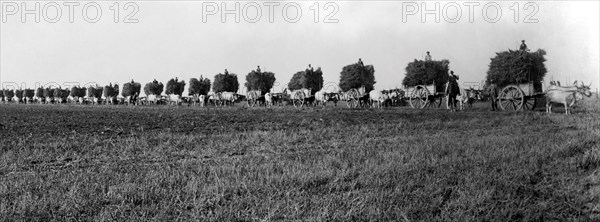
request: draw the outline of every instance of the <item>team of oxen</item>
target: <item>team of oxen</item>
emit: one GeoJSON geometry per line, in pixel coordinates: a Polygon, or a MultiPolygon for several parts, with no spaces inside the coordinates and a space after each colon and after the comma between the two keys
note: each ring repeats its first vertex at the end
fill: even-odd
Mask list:
{"type": "MultiPolygon", "coordinates": [[[[232,92],[209,93],[208,95],[193,95],[187,96],[173,95],[149,95],[141,97],[137,95],[124,97],[118,96],[93,96],[87,95],[83,97],[73,96],[69,89],[58,88],[53,90],[52,96],[38,97],[33,89],[17,90],[0,90],[0,102],[5,103],[11,102],[15,103],[60,104],[64,103],[77,104],[113,104],[136,105],[158,105],[162,104],[175,105],[187,104],[189,106],[230,106],[238,102],[247,101],[249,106],[282,106],[288,104],[294,104],[294,101],[301,100],[302,106],[326,106],[330,101],[336,106],[339,101],[348,101],[350,96],[347,92],[327,92],[323,90],[318,91],[313,94],[310,89],[290,90],[285,89],[282,93],[276,93],[268,92],[264,94],[260,91],[250,91],[243,95],[232,92]]],[[[545,92],[546,110],[549,114],[552,110],[552,104],[562,104],[565,108],[565,113],[569,113],[578,102],[591,95],[590,85],[585,85],[581,82],[576,81],[570,86],[561,86],[552,80],[545,92]]],[[[399,106],[405,104],[408,97],[402,89],[392,89],[390,90],[373,90],[357,98],[360,107],[399,106]]],[[[457,99],[460,109],[469,108],[476,100],[485,100],[489,93],[481,90],[467,89],[461,89],[461,93],[457,99]]]]}
{"type": "Polygon", "coordinates": [[[552,104],[554,103],[563,105],[565,110],[565,114],[569,114],[585,97],[592,97],[591,88],[591,84],[587,85],[580,81],[576,81],[570,86],[560,86],[560,82],[551,81],[545,92],[546,106],[546,112],[551,114],[552,110],[552,104]]]}

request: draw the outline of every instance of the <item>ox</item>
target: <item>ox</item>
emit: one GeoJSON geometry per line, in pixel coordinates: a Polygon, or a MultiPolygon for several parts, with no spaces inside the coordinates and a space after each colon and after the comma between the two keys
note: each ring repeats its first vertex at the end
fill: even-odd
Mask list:
{"type": "Polygon", "coordinates": [[[160,96],[159,95],[151,94],[146,97],[147,104],[148,103],[150,105],[156,105],[160,99],[160,96]]]}
{"type": "Polygon", "coordinates": [[[325,108],[327,102],[329,98],[328,94],[323,90],[322,90],[315,92],[315,106],[319,105],[320,102],[325,108]]]}
{"type": "Polygon", "coordinates": [[[174,94],[170,94],[168,98],[169,104],[172,105],[180,105],[182,103],[182,99],[181,95],[174,94]]]}
{"type": "Polygon", "coordinates": [[[238,100],[238,96],[236,93],[232,92],[221,92],[215,94],[215,98],[217,103],[221,103],[223,106],[228,105],[232,105],[238,100]]]}
{"type": "Polygon", "coordinates": [[[547,113],[552,113],[552,104],[555,103],[563,104],[565,108],[565,114],[569,115],[569,107],[572,107],[576,102],[584,99],[584,96],[589,97],[592,95],[590,89],[591,84],[586,86],[582,83],[578,84],[576,80],[573,86],[569,86],[563,87],[555,85],[552,85],[548,87],[545,95],[546,99],[546,109],[547,113]]]}
{"type": "Polygon", "coordinates": [[[249,107],[257,104],[254,103],[258,103],[262,96],[262,94],[260,90],[250,90],[252,91],[248,91],[245,98],[249,107]]]}
{"type": "Polygon", "coordinates": [[[265,106],[273,106],[273,97],[271,93],[269,92],[264,95],[265,102],[265,106]]]}
{"type": "Polygon", "coordinates": [[[384,102],[389,98],[388,95],[388,94],[383,91],[375,90],[373,90],[369,92],[369,96],[372,108],[373,107],[377,106],[374,104],[378,103],[379,108],[381,108],[384,102]]]}

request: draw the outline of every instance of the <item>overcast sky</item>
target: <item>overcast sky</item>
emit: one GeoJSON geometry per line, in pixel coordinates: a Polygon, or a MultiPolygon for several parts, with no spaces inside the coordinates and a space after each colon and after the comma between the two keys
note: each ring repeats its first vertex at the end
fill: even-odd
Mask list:
{"type": "MultiPolygon", "coordinates": [[[[96,17],[94,6],[87,8],[87,17],[82,14],[85,1],[74,7],[73,23],[69,23],[69,7],[60,1],[61,17],[56,19],[56,6],[40,1],[41,21],[36,24],[34,15],[25,15],[25,24],[21,20],[22,4],[2,1],[2,22],[0,26],[0,80],[5,88],[16,84],[32,88],[38,83],[43,85],[51,82],[71,84],[75,82],[84,85],[91,82],[103,85],[112,82],[124,83],[133,79],[144,84],[155,79],[164,82],[173,77],[185,80],[202,75],[211,79],[226,68],[232,73],[237,73],[241,87],[245,81],[245,76],[259,64],[263,70],[275,72],[278,84],[275,90],[281,90],[295,72],[305,69],[309,63],[324,70],[325,84],[338,84],[342,67],[355,62],[360,58],[367,64],[375,65],[376,89],[400,88],[406,65],[415,59],[423,59],[425,51],[431,51],[434,60],[448,59],[452,68],[463,83],[484,81],[490,60],[497,52],[516,48],[524,39],[531,50],[543,49],[547,51],[547,82],[553,78],[562,82],[582,80],[594,89],[600,85],[599,1],[585,1],[537,2],[525,10],[525,2],[508,1],[498,2],[502,13],[498,22],[491,22],[497,15],[494,7],[489,7],[485,17],[483,10],[486,1],[474,7],[473,22],[469,21],[469,7],[463,2],[440,2],[440,22],[435,22],[435,15],[426,15],[426,21],[422,21],[421,14],[423,10],[421,2],[377,1],[334,1],[325,8],[327,1],[319,2],[319,22],[315,23],[314,1],[279,1],[279,5],[274,7],[273,22],[269,21],[269,7],[263,2],[240,1],[240,23],[235,22],[235,14],[226,15],[226,22],[221,22],[222,2],[180,1],[176,2],[160,1],[135,2],[139,10],[131,19],[137,19],[138,23],[123,23],[124,17],[132,12],[135,7],[124,8],[125,2],[120,3],[119,23],[113,22],[115,10],[109,9],[114,2],[98,2],[103,14],[95,24],[84,20],[96,17]],[[298,3],[302,12],[297,22],[287,21],[296,18],[294,3],[298,3]],[[256,23],[247,22],[255,17],[257,4],[261,10],[261,16],[256,23]],[[511,8],[516,2],[519,6],[518,23],[511,8]],[[281,12],[286,3],[290,3],[286,16],[281,12]],[[530,20],[535,23],[524,23],[526,16],[532,14],[530,20]],[[460,6],[461,12],[457,18],[456,5],[460,6]],[[323,23],[329,13],[331,23],[323,23]],[[409,14],[404,10],[420,10],[409,14]],[[459,21],[455,23],[445,21],[455,19],[459,21]]],[[[427,9],[434,9],[436,2],[425,2],[427,9]]],[[[230,0],[226,6],[233,10],[235,2],[230,0]]],[[[28,9],[35,8],[34,2],[26,2],[28,9]]]]}

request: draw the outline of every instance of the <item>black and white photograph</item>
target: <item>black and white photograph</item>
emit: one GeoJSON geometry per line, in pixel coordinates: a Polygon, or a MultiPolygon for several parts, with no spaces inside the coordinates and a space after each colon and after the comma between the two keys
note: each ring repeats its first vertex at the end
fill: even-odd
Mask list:
{"type": "Polygon", "coordinates": [[[199,0],[28,0],[22,1],[0,0],[0,221],[462,221],[600,221],[600,1],[445,1],[225,0],[221,1],[199,0]]]}

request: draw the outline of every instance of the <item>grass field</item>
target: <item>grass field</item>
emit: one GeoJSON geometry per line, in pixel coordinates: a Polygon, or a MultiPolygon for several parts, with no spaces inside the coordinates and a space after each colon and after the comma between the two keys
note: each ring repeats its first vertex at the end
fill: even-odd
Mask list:
{"type": "Polygon", "coordinates": [[[289,108],[218,108],[37,105],[0,105],[0,221],[30,220],[39,221],[59,220],[110,221],[154,220],[163,221],[191,220],[210,221],[539,221],[588,221],[600,219],[600,103],[589,97],[584,108],[569,116],[535,111],[514,113],[486,111],[486,104],[477,104],[473,110],[450,113],[442,109],[415,110],[410,108],[352,109],[341,107],[299,109],[289,108]]]}

